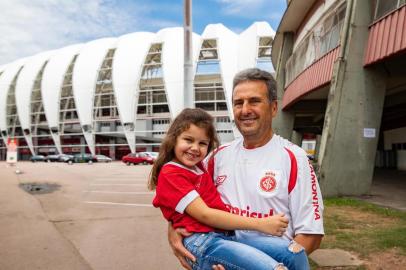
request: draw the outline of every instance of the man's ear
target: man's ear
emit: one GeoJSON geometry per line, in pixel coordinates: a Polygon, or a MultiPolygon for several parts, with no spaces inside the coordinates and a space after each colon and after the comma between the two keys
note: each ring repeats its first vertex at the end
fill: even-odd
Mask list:
{"type": "Polygon", "coordinates": [[[277,101],[275,99],[273,102],[272,100],[270,107],[271,105],[271,113],[273,118],[277,115],[278,107],[277,101]]]}

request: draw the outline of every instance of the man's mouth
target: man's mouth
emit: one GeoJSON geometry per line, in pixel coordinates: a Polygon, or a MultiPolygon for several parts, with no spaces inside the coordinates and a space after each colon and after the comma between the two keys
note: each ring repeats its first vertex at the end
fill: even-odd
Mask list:
{"type": "Polygon", "coordinates": [[[240,119],[240,121],[244,124],[251,124],[255,122],[256,120],[256,118],[249,118],[245,119],[240,119]]]}

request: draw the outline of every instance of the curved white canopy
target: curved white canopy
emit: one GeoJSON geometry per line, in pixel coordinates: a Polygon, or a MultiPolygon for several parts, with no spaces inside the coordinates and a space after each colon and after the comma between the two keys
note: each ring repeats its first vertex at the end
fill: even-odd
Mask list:
{"type": "Polygon", "coordinates": [[[17,79],[15,92],[16,96],[16,103],[20,122],[22,129],[30,129],[30,115],[31,105],[30,107],[31,96],[35,80],[44,64],[55,51],[48,51],[33,56],[28,59],[20,73],[17,79]]]}
{"type": "Polygon", "coordinates": [[[13,62],[7,65],[3,73],[0,77],[0,128],[2,131],[7,129],[6,121],[7,97],[10,86],[12,82],[16,75],[27,59],[28,58],[23,58],[25,59],[20,59],[13,62]]]}
{"type": "Polygon", "coordinates": [[[58,127],[59,123],[59,108],[61,89],[63,82],[65,74],[74,56],[79,53],[80,49],[83,45],[82,44],[70,45],[72,46],[65,47],[55,52],[55,54],[51,56],[44,70],[42,79],[41,90],[45,113],[50,127],[58,127]]]}
{"type": "Polygon", "coordinates": [[[220,60],[220,67],[222,78],[223,85],[225,93],[229,114],[232,120],[233,119],[231,99],[232,93],[232,82],[233,78],[237,71],[237,66],[238,60],[237,56],[238,46],[238,36],[233,32],[221,24],[209,24],[205,29],[202,35],[202,39],[217,39],[217,48],[218,56],[220,60]]]}
{"type": "Polygon", "coordinates": [[[139,82],[142,70],[142,65],[148,52],[151,43],[155,35],[155,34],[147,32],[138,32],[118,37],[117,46],[114,57],[112,67],[112,77],[114,90],[120,116],[122,123],[133,123],[135,120],[135,110],[136,98],[139,88],[139,82]]]}
{"type": "MultiPolygon", "coordinates": [[[[154,43],[163,43],[162,52],[162,67],[165,85],[171,117],[175,117],[183,108],[184,90],[184,81],[183,65],[184,55],[183,32],[183,28],[177,27],[173,28],[168,28],[160,30],[157,34],[154,43]]],[[[199,35],[193,34],[192,38],[194,59],[197,59],[199,47],[199,35]]]]}
{"type": "Polygon", "coordinates": [[[72,79],[73,89],[78,115],[82,126],[92,124],[92,115],[94,93],[99,70],[108,50],[114,46],[117,38],[103,38],[86,43],[82,48],[74,66],[72,79]]]}
{"type": "Polygon", "coordinates": [[[255,67],[256,65],[256,60],[258,55],[258,51],[259,39],[262,37],[275,37],[275,32],[267,22],[254,22],[249,28],[244,31],[239,35],[238,62],[238,71],[246,68],[255,67]]]}

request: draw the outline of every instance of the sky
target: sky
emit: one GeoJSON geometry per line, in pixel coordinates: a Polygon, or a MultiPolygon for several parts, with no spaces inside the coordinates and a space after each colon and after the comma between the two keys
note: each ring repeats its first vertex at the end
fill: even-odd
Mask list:
{"type": "MultiPolygon", "coordinates": [[[[183,26],[183,0],[46,0],[0,0],[0,8],[1,12],[0,21],[0,66],[20,58],[30,56],[44,51],[61,48],[72,44],[83,43],[96,39],[106,37],[115,37],[132,32],[143,31],[156,32],[165,27],[183,26]]],[[[286,0],[192,0],[192,26],[195,33],[202,34],[206,25],[213,23],[221,23],[233,31],[239,33],[249,27],[254,21],[267,21],[275,31],[286,7],[286,0]]]]}

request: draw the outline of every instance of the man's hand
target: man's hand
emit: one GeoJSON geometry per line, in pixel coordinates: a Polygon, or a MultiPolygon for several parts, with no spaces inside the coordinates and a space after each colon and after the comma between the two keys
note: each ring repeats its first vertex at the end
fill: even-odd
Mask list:
{"type": "Polygon", "coordinates": [[[212,268],[214,270],[225,270],[225,269],[222,265],[218,264],[220,265],[213,265],[212,268]]]}
{"type": "Polygon", "coordinates": [[[192,233],[188,232],[183,228],[179,228],[175,230],[172,226],[171,223],[168,223],[168,242],[172,249],[174,254],[178,259],[182,266],[186,269],[190,270],[192,269],[190,265],[186,261],[185,257],[189,258],[190,260],[194,262],[196,260],[194,256],[184,247],[183,242],[183,238],[192,235],[192,233]]]}

